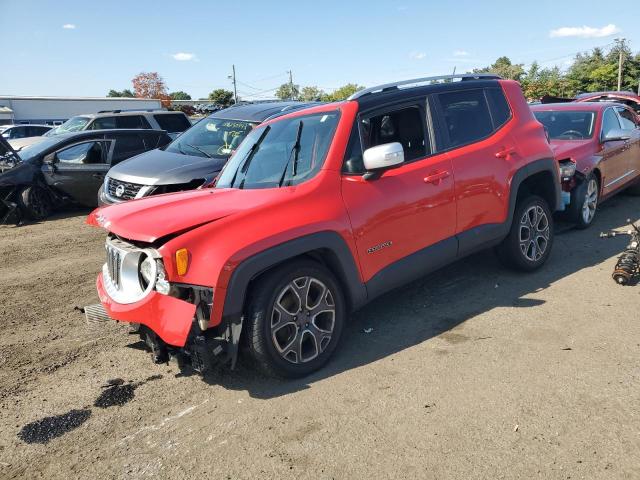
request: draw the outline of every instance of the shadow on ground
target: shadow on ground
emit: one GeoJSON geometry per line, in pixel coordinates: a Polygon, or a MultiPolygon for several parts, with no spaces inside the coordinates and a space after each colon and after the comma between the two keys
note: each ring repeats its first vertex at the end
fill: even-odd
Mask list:
{"type": "MultiPolygon", "coordinates": [[[[284,395],[307,388],[313,383],[351,369],[374,362],[449,331],[469,319],[498,307],[532,308],[541,304],[543,300],[526,298],[529,294],[546,288],[553,283],[580,270],[594,266],[621,252],[627,241],[626,237],[602,240],[598,233],[626,226],[628,218],[636,219],[640,214],[640,199],[622,195],[614,198],[601,207],[593,227],[581,231],[561,222],[557,223],[557,234],[552,254],[547,264],[539,271],[528,274],[506,270],[491,251],[483,252],[459,261],[431,275],[383,296],[352,315],[333,359],[321,370],[303,379],[281,380],[264,377],[241,364],[235,372],[223,367],[206,376],[203,381],[234,390],[246,390],[252,397],[265,399],[284,395]],[[364,328],[373,330],[368,334],[363,332],[364,328]]],[[[456,335],[450,334],[452,342],[456,335]]]]}

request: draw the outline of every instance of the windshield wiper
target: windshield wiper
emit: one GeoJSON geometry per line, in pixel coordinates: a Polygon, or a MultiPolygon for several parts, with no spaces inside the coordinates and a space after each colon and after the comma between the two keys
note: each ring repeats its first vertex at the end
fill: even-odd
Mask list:
{"type": "Polygon", "coordinates": [[[208,158],[213,158],[213,156],[208,153],[200,148],[196,146],[186,143],[184,144],[200,152],[206,156],[208,158]]]}
{"type": "Polygon", "coordinates": [[[290,153],[278,184],[279,187],[283,187],[282,186],[293,154],[292,178],[296,176],[297,172],[297,166],[300,149],[300,141],[303,128],[304,125],[302,119],[299,123],[296,136],[296,140],[292,148],[290,153]]]}
{"type": "Polygon", "coordinates": [[[251,147],[239,165],[230,183],[230,187],[233,188],[238,172],[245,174],[243,179],[238,188],[241,189],[244,187],[244,182],[246,177],[246,173],[250,165],[256,151],[268,132],[271,128],[271,126],[267,126],[262,133],[258,139],[251,147]]]}

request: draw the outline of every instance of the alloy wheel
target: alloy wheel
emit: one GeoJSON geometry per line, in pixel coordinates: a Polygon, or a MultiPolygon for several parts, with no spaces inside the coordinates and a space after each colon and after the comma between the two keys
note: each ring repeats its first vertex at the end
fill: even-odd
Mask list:
{"type": "Polygon", "coordinates": [[[318,357],[327,347],[331,340],[334,328],[336,315],[336,307],[333,295],[328,287],[316,277],[304,276],[295,279],[288,283],[277,295],[272,310],[270,322],[271,337],[276,350],[282,358],[293,364],[306,363],[318,357]]]}
{"type": "Polygon", "coordinates": [[[590,224],[593,219],[594,218],[598,200],[598,186],[597,181],[593,178],[591,178],[588,183],[587,190],[582,208],[582,219],[585,224],[590,224]]]}
{"type": "Polygon", "coordinates": [[[545,212],[541,206],[537,205],[531,205],[523,214],[520,220],[519,233],[519,244],[522,254],[529,260],[533,262],[538,261],[544,254],[547,248],[549,241],[550,229],[549,220],[545,212]]]}

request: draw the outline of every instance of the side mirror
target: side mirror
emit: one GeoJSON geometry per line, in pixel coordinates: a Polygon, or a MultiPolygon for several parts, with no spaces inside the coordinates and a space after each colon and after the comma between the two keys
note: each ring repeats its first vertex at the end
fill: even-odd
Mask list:
{"type": "Polygon", "coordinates": [[[602,141],[604,143],[612,141],[624,141],[629,140],[631,136],[629,132],[625,130],[619,129],[614,129],[609,131],[606,135],[603,136],[602,141]]]}
{"type": "Polygon", "coordinates": [[[393,142],[369,148],[363,152],[363,161],[366,172],[364,176],[365,179],[370,179],[378,177],[382,171],[404,163],[404,151],[402,145],[397,142],[393,142]]]}
{"type": "Polygon", "coordinates": [[[53,165],[59,161],[55,152],[54,152],[45,156],[43,160],[43,163],[51,165],[53,165]]]}

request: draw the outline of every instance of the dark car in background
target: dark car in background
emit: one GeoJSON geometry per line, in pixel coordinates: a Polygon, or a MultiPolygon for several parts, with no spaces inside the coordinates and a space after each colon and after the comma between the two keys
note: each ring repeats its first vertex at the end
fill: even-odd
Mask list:
{"type": "Polygon", "coordinates": [[[563,194],[568,205],[566,212],[568,219],[580,228],[586,228],[593,222],[598,204],[607,198],[637,182],[640,174],[640,119],[631,108],[625,105],[608,102],[585,102],[531,105],[531,109],[537,120],[545,126],[556,158],[560,165],[563,194]]]}
{"type": "Polygon", "coordinates": [[[164,148],[139,155],[110,169],[98,196],[98,204],[105,205],[145,197],[151,195],[195,189],[213,181],[229,158],[245,137],[253,128],[266,120],[317,104],[317,102],[260,102],[237,105],[217,112],[201,120],[164,148]]]}
{"type": "Polygon", "coordinates": [[[9,152],[0,162],[0,209],[0,218],[6,219],[12,216],[19,219],[23,216],[36,220],[45,219],[55,208],[69,204],[95,206],[97,193],[109,168],[135,155],[167,145],[172,140],[165,131],[161,130],[106,130],[69,133],[44,138],[41,142],[24,148],[17,154],[9,152]]]}
{"type": "Polygon", "coordinates": [[[7,140],[13,140],[17,139],[42,136],[52,129],[54,127],[49,125],[27,124],[20,124],[16,125],[10,124],[12,125],[0,125],[0,134],[7,140]]]}

